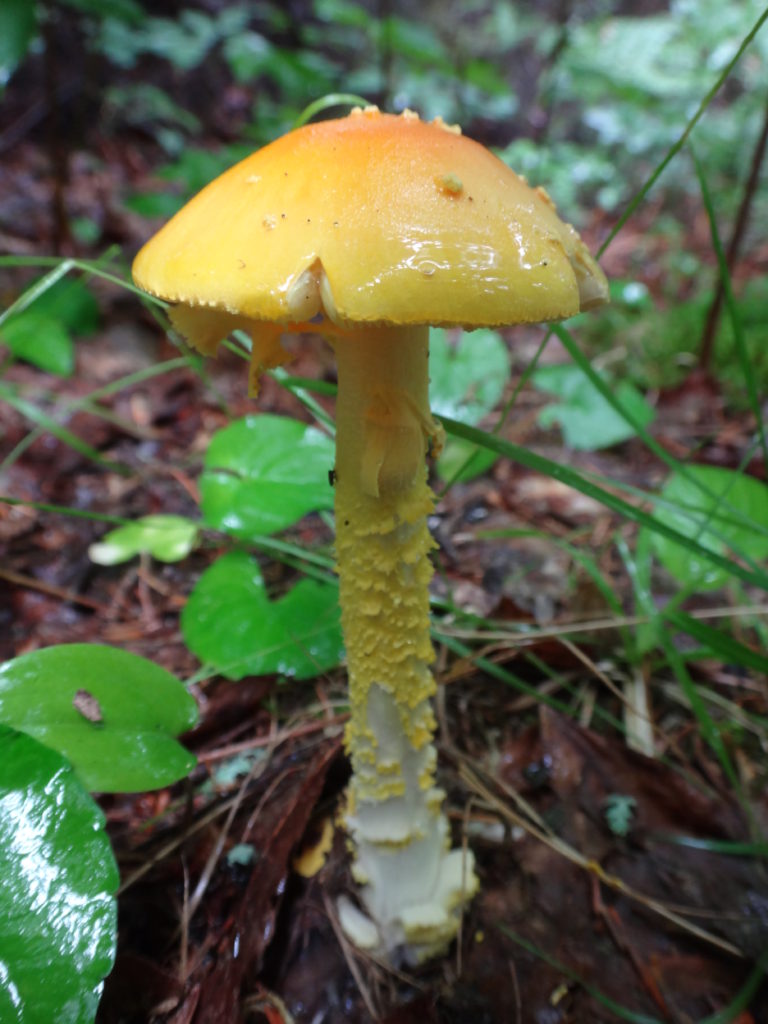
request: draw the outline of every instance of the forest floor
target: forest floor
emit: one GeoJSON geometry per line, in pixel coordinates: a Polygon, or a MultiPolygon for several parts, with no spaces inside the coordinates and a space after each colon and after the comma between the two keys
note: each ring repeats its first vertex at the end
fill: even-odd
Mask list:
{"type": "MultiPolygon", "coordinates": [[[[182,740],[199,758],[192,776],[167,791],[102,799],[121,873],[118,956],[98,1015],[102,1024],[211,1024],[237,1020],[331,1024],[342,1022],[518,1024],[599,1024],[613,1020],[695,1022],[722,1009],[741,991],[767,944],[768,878],[755,860],[715,853],[712,840],[749,841],[749,823],[665,671],[656,677],[651,660],[637,666],[651,692],[656,757],[636,752],[596,720],[595,707],[623,716],[618,682],[626,668],[618,628],[599,592],[558,541],[587,546],[619,588],[623,571],[612,539],[619,528],[631,542],[633,530],[600,505],[556,482],[502,461],[481,480],[452,487],[438,504],[433,530],[439,545],[434,591],[519,635],[482,652],[484,667],[455,656],[437,640],[440,778],[457,841],[473,849],[482,888],[463,919],[460,942],[447,959],[414,972],[395,972],[349,948],[337,925],[334,900],[351,887],[344,835],[334,827],[331,853],[310,878],[298,873],[296,856],[335,826],[349,770],[342,749],[344,674],[341,670],[308,683],[278,683],[274,678],[210,679],[195,686],[201,724],[182,740]],[[609,828],[605,803],[618,793],[633,809],[625,828],[609,828]],[[493,677],[494,665],[513,671],[531,690],[523,694],[493,677]],[[509,529],[538,531],[536,536],[489,540],[485,533],[509,529]],[[573,718],[554,711],[544,701],[559,694],[573,708],[573,718]],[[251,862],[236,855],[245,843],[257,852],[251,862]],[[539,626],[535,642],[521,636],[530,623],[539,626]]],[[[199,668],[180,637],[179,614],[192,585],[223,544],[216,535],[178,565],[143,562],[103,569],[90,561],[87,548],[108,528],[96,515],[130,518],[156,512],[198,516],[197,476],[208,440],[231,418],[253,411],[241,363],[229,355],[206,367],[207,379],[188,368],[174,369],[101,400],[101,413],[65,409],[97,388],[176,354],[137,299],[126,291],[93,281],[103,320],[96,336],[78,344],[75,376],[55,379],[18,363],[5,376],[113,464],[101,465],[45,433],[6,469],[1,491],[26,504],[0,506],[0,652],[6,659],[41,646],[80,641],[112,644],[151,658],[185,680],[199,668]],[[82,511],[82,518],[43,510],[45,504],[82,511]]],[[[672,453],[696,450],[701,463],[737,467],[753,432],[749,417],[728,412],[716,385],[693,376],[681,389],[658,396],[654,435],[672,453]]],[[[4,166],[0,226],[8,252],[49,253],[52,186],[43,153],[28,145],[4,166]]],[[[69,208],[102,222],[105,238],[134,253],[147,223],[122,212],[118,195],[127,175],[137,183],[146,169],[131,152],[117,151],[105,172],[76,167],[66,194],[69,208]]],[[[572,463],[650,491],[659,485],[664,468],[638,441],[629,441],[604,453],[566,453],[572,463]]],[[[768,715],[765,687],[727,664],[700,660],[689,670],[756,714],[768,715]]],[[[560,435],[536,425],[542,394],[525,388],[505,436],[562,461],[560,435]]],[[[308,341],[291,370],[303,377],[333,380],[331,356],[320,341],[308,341]]],[[[32,429],[19,411],[0,405],[0,434],[5,455],[32,429]]],[[[257,408],[302,417],[302,410],[282,388],[267,380],[257,408]]],[[[762,988],[734,1019],[743,1024],[768,1022],[768,989],[762,988]]],[[[324,522],[311,516],[290,534],[301,544],[330,543],[324,522]]],[[[761,776],[760,752],[745,745],[735,753],[746,786],[761,776]]],[[[541,335],[516,333],[512,388],[541,335]]],[[[291,570],[263,558],[268,585],[279,593],[291,570]]],[[[630,224],[611,258],[619,269],[632,240],[630,224]]],[[[764,790],[751,805],[756,819],[768,820],[764,790]]],[[[6,284],[9,299],[25,277],[6,284]]],[[[701,599],[715,608],[722,594],[701,599]]]]}

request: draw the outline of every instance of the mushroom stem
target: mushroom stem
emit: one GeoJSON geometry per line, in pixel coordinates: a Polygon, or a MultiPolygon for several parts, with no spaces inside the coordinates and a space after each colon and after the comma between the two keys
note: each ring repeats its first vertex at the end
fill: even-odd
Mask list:
{"type": "Polygon", "coordinates": [[[428,406],[428,327],[357,328],[332,338],[338,362],[336,494],[337,552],[343,629],[347,651],[351,715],[345,738],[353,769],[346,823],[355,849],[354,877],[362,886],[361,896],[370,918],[366,918],[347,903],[340,907],[342,924],[356,943],[390,957],[416,963],[443,950],[456,934],[462,906],[477,888],[470,855],[449,851],[448,825],[441,808],[444,795],[435,785],[434,716],[431,705],[436,685],[429,665],[435,660],[429,630],[430,551],[434,546],[426,521],[435,501],[427,483],[425,454],[441,433],[428,406]]]}

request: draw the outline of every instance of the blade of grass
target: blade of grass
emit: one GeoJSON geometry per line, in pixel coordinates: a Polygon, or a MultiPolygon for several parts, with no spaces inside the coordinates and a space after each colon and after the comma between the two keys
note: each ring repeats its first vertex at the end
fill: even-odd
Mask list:
{"type": "Polygon", "coordinates": [[[734,663],[768,674],[768,658],[737,640],[732,636],[681,611],[669,611],[662,609],[661,614],[663,618],[702,644],[709,650],[713,651],[726,663],[734,663]]]}
{"type": "Polygon", "coordinates": [[[645,183],[630,201],[598,251],[598,257],[601,256],[625,224],[636,211],[666,168],[685,144],[694,128],[726,81],[755,37],[768,19],[768,8],[767,6],[744,38],[731,59],[718,76],[711,88],[705,95],[679,137],[668,150],[645,183]]]}
{"type": "Polygon", "coordinates": [[[649,833],[648,838],[656,842],[661,842],[728,856],[768,857],[768,843],[760,841],[756,842],[750,841],[743,842],[663,833],[649,833]]]}
{"type": "MultiPolygon", "coordinates": [[[[332,418],[312,396],[309,391],[314,391],[321,394],[336,394],[336,386],[325,382],[309,381],[303,378],[293,378],[280,366],[266,372],[293,394],[299,400],[331,436],[335,436],[335,424],[332,418]],[[306,385],[312,384],[311,389],[306,385]]],[[[251,340],[244,331],[233,331],[234,343],[225,340],[224,345],[239,357],[247,360],[250,359],[251,340]]]]}
{"type": "MultiPolygon", "coordinates": [[[[489,449],[517,462],[530,469],[552,478],[582,493],[629,520],[667,537],[693,553],[699,558],[708,561],[747,583],[768,591],[768,573],[747,557],[748,568],[715,551],[707,549],[685,534],[662,522],[646,511],[626,501],[567,466],[557,463],[523,447],[486,433],[442,415],[439,419],[452,434],[489,449]]],[[[651,496],[632,489],[646,501],[653,500],[651,496]]]]}
{"type": "Polygon", "coordinates": [[[44,257],[0,256],[0,267],[57,267],[63,262],[67,264],[66,273],[75,269],[110,282],[127,291],[131,292],[146,301],[167,305],[149,296],[139,288],[126,276],[121,276],[103,269],[101,260],[66,259],[62,261],[61,257],[44,257]]]}
{"type": "MultiPolygon", "coordinates": [[[[709,498],[716,500],[716,504],[710,512],[710,518],[716,514],[721,515],[721,508],[725,506],[735,517],[734,523],[768,533],[763,524],[755,523],[746,517],[737,509],[729,505],[725,496],[714,492],[688,471],[688,466],[672,456],[654,439],[647,430],[620,402],[611,388],[595,370],[566,328],[561,325],[555,325],[552,329],[572,359],[592,385],[611,406],[629,425],[650,450],[673,471],[683,477],[698,490],[709,498]]],[[[759,403],[755,394],[755,403],[759,422],[759,403]]],[[[751,382],[754,389],[754,373],[751,382]]]]}
{"type": "Polygon", "coordinates": [[[666,625],[656,610],[652,595],[640,580],[639,567],[625,540],[619,536],[617,540],[617,547],[631,581],[639,609],[657,625],[658,642],[696,718],[702,735],[716,756],[724,773],[736,792],[741,798],[741,782],[728,752],[718,725],[709,712],[689,672],[682,656],[673,643],[666,625]]]}
{"type": "Polygon", "coordinates": [[[104,457],[100,453],[39,408],[33,403],[15,394],[12,388],[0,381],[0,398],[6,402],[29,420],[50,433],[65,444],[91,461],[122,476],[131,476],[133,471],[126,466],[104,457]]]}
{"type": "MultiPolygon", "coordinates": [[[[500,922],[498,928],[508,937],[530,953],[548,964],[576,983],[620,1018],[633,1024],[663,1024],[660,1020],[631,1010],[618,1004],[565,965],[536,946],[500,922]]],[[[727,1007],[701,1020],[697,1024],[732,1024],[737,1016],[745,1010],[763,982],[768,963],[768,948],[762,953],[741,989],[727,1007]]]]}
{"type": "MultiPolygon", "coordinates": [[[[543,353],[553,334],[550,325],[532,358],[524,370],[511,395],[504,405],[498,420],[493,429],[492,434],[497,435],[502,430],[511,412],[520,393],[534,372],[543,353]]],[[[438,493],[438,499],[442,499],[465,471],[473,461],[478,450],[478,445],[473,450],[456,469],[451,477],[438,493]]]]}
{"type": "Polygon", "coordinates": [[[590,996],[603,1005],[623,1021],[627,1021],[631,1024],[664,1024],[658,1018],[634,1011],[620,1005],[592,984],[586,981],[573,970],[502,923],[496,924],[501,932],[528,952],[550,966],[586,991],[590,996]]]}
{"type": "Polygon", "coordinates": [[[728,1006],[699,1022],[699,1024],[735,1024],[737,1016],[745,1011],[763,983],[768,969],[768,946],[760,956],[741,989],[728,1006]]]}
{"type": "Polygon", "coordinates": [[[335,437],[335,423],[332,418],[320,404],[311,396],[300,378],[292,378],[281,366],[267,372],[295,396],[325,429],[331,437],[335,437]]]}
{"type": "Polygon", "coordinates": [[[0,326],[13,315],[21,312],[30,306],[34,301],[57,283],[73,269],[75,263],[70,259],[63,259],[46,274],[26,290],[0,314],[0,326]]]}
{"type": "Polygon", "coordinates": [[[295,129],[307,123],[319,113],[331,108],[343,106],[356,107],[365,107],[369,105],[369,101],[365,98],[352,93],[332,93],[321,97],[307,105],[298,116],[291,127],[295,129]]]}
{"type": "Polygon", "coordinates": [[[89,520],[96,522],[102,522],[109,525],[120,526],[131,525],[133,520],[113,515],[41,502],[29,501],[0,493],[0,503],[15,507],[31,508],[37,511],[48,512],[65,516],[89,520]]]}
{"type": "MultiPolygon", "coordinates": [[[[94,390],[84,397],[64,403],[62,409],[68,414],[79,410],[115,393],[169,371],[186,366],[194,369],[194,358],[182,356],[159,363],[135,372],[94,390]]],[[[0,472],[5,471],[18,460],[27,449],[46,433],[46,427],[38,425],[23,438],[0,463],[0,472]]]]}
{"type": "Polygon", "coordinates": [[[763,452],[764,465],[768,471],[768,447],[760,402],[756,385],[756,375],[750,366],[741,318],[733,293],[731,277],[718,229],[712,198],[703,168],[694,148],[690,146],[703,201],[708,218],[713,248],[717,258],[718,268],[727,310],[731,322],[737,354],[744,378],[750,406],[754,415],[763,452]]]}
{"type": "MultiPolygon", "coordinates": [[[[509,538],[521,538],[532,537],[545,539],[567,553],[588,575],[605,601],[607,606],[619,620],[623,617],[623,607],[621,601],[600,569],[592,555],[566,540],[538,530],[509,529],[507,530],[479,530],[476,535],[478,540],[502,537],[509,538]]],[[[627,650],[631,649],[631,635],[628,629],[619,622],[617,626],[627,650]]]]}
{"type": "MultiPolygon", "coordinates": [[[[461,657],[467,659],[484,673],[571,718],[572,711],[568,704],[555,698],[526,682],[518,676],[487,658],[477,653],[454,637],[438,629],[433,629],[433,635],[437,641],[461,657]]],[[[595,715],[623,733],[623,723],[596,704],[595,715]]]]}
{"type": "Polygon", "coordinates": [[[586,855],[561,837],[516,791],[499,780],[492,777],[490,786],[483,782],[483,768],[474,765],[469,759],[464,759],[459,766],[459,776],[469,789],[493,807],[508,821],[522,826],[529,834],[615,892],[620,893],[688,933],[721,950],[737,957],[746,956],[739,947],[689,920],[686,915],[697,908],[683,908],[671,906],[657,898],[649,896],[605,869],[600,862],[586,855]],[[523,815],[509,805],[509,800],[526,811],[523,815]],[[507,801],[496,795],[495,788],[501,790],[507,801]]]}

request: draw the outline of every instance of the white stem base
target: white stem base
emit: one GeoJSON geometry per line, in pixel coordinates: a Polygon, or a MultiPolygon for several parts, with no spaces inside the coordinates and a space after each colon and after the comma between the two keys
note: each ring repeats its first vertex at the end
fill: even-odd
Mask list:
{"type": "Polygon", "coordinates": [[[349,671],[351,714],[346,740],[353,767],[347,825],[355,854],[354,873],[368,917],[347,901],[340,905],[341,924],[354,942],[392,960],[413,964],[443,952],[457,932],[462,908],[477,889],[471,853],[449,850],[448,824],[442,812],[443,792],[435,786],[434,716],[430,705],[436,687],[429,667],[434,658],[429,632],[430,537],[426,521],[434,502],[426,482],[425,455],[428,440],[438,433],[428,409],[428,331],[420,328],[373,328],[333,339],[338,361],[336,516],[341,608],[349,671]]]}

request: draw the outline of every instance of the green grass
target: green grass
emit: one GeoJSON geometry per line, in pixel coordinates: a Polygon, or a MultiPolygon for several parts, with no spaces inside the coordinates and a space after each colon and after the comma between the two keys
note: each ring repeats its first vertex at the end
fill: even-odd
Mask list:
{"type": "MultiPolygon", "coordinates": [[[[579,531],[552,540],[569,559],[571,584],[587,578],[606,604],[600,627],[592,618],[548,627],[466,615],[450,603],[435,603],[434,639],[455,658],[470,661],[477,672],[574,718],[582,708],[584,675],[556,673],[525,645],[555,634],[576,643],[587,631],[623,670],[642,663],[651,665],[654,696],[665,701],[671,691],[687,710],[731,786],[734,801],[750,807],[733,759],[734,740],[768,744],[768,722],[691,676],[696,660],[711,658],[761,676],[768,672],[765,654],[768,572],[760,544],[757,556],[748,541],[734,540],[730,526],[763,541],[768,533],[768,519],[711,490],[684,460],[676,458],[622,402],[593,364],[594,348],[627,344],[616,332],[626,329],[629,338],[661,338],[647,363],[662,357],[677,366],[706,310],[707,291],[677,304],[671,295],[666,308],[628,306],[544,332],[536,355],[520,377],[493,431],[448,417],[442,418],[449,436],[562,483],[597,502],[612,515],[611,536],[603,543],[624,572],[609,577],[579,531]],[[565,456],[557,461],[504,439],[503,433],[519,397],[554,337],[586,380],[628,428],[629,435],[671,475],[689,482],[696,497],[693,507],[578,467],[565,456]],[[722,574],[718,617],[698,605],[696,580],[678,586],[663,570],[658,551],[664,544],[677,546],[688,558],[722,574]],[[494,657],[521,645],[520,670],[512,672],[494,657]],[[707,517],[692,530],[677,525],[702,507],[707,517]],[[533,678],[557,685],[559,695],[544,694],[533,678]],[[684,649],[677,640],[682,633],[693,643],[684,649]]],[[[622,210],[602,246],[603,252],[642,207],[673,161],[685,161],[691,151],[701,200],[710,228],[712,255],[725,292],[728,394],[739,392],[755,423],[754,437],[735,476],[743,476],[748,459],[759,451],[768,468],[768,442],[762,417],[760,389],[768,377],[768,368],[755,349],[752,304],[759,308],[766,293],[766,280],[759,279],[737,297],[723,254],[716,196],[708,180],[707,157],[694,132],[768,19],[768,9],[745,34],[740,46],[716,75],[690,117],[622,210]]],[[[200,358],[186,353],[70,400],[41,400],[40,391],[0,380],[0,396],[30,423],[29,433],[3,458],[0,471],[9,471],[35,441],[49,433],[99,469],[127,475],[131,470],[101,454],[67,427],[68,419],[80,409],[106,417],[112,414],[100,403],[154,377],[185,367],[202,374],[200,358]]],[[[133,286],[118,253],[94,260],[0,256],[0,267],[44,272],[0,314],[0,325],[32,308],[67,277],[98,278],[140,298],[167,329],[162,303],[148,299],[133,286]]],[[[326,549],[307,550],[286,536],[252,535],[237,542],[223,530],[214,537],[223,548],[236,551],[237,545],[281,562],[318,584],[331,585],[332,558],[326,549]]],[[[300,378],[280,370],[273,373],[276,382],[294,394],[321,428],[332,433],[334,422],[314,395],[333,396],[333,386],[300,378]]],[[[732,1004],[699,1024],[725,1024],[747,1007],[759,984],[768,956],[764,953],[732,1004]]],[[[620,737],[626,730],[614,695],[600,695],[592,711],[597,728],[620,737]]],[[[28,506],[50,514],[82,517],[110,525],[126,525],[123,518],[29,501],[7,493],[0,501],[28,506]]],[[[753,823],[753,835],[739,849],[702,839],[712,854],[764,855],[766,838],[753,823]]],[[[587,985],[583,986],[619,1018],[639,1024],[659,1024],[654,1018],[631,1013],[587,985]]],[[[503,928],[518,943],[582,985],[567,967],[503,928]]],[[[536,531],[488,532],[476,531],[478,541],[543,535],[536,531]]],[[[355,98],[341,93],[317,102],[300,117],[355,98]]],[[[237,335],[227,344],[247,360],[248,338],[237,335]]],[[[640,386],[661,383],[636,364],[640,386]]],[[[467,465],[455,470],[444,494],[467,465]]],[[[194,679],[203,679],[208,670],[204,665],[194,679]]]]}

